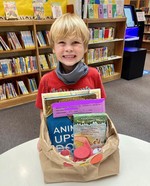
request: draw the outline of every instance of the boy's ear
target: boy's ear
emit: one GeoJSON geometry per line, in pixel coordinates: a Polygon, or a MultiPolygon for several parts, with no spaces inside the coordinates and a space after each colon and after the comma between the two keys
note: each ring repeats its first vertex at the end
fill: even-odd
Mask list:
{"type": "Polygon", "coordinates": [[[54,47],[52,50],[53,53],[55,53],[54,47]]]}

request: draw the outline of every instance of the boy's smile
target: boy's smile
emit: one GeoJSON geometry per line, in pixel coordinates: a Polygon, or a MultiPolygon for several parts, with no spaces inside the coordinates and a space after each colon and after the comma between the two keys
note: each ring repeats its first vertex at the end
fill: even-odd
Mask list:
{"type": "Polygon", "coordinates": [[[83,58],[84,54],[87,51],[84,49],[84,45],[83,42],[81,38],[77,38],[73,37],[72,38],[68,37],[70,38],[65,38],[57,41],[57,42],[54,43],[54,47],[53,52],[54,52],[56,56],[58,61],[60,61],[64,69],[65,70],[70,69],[71,72],[73,70],[76,63],[77,63],[83,58]]]}

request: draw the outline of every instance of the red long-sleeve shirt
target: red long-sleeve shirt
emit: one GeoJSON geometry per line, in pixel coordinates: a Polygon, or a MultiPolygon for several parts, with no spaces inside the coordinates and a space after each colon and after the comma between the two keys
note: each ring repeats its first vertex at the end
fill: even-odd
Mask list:
{"type": "Polygon", "coordinates": [[[58,78],[55,71],[52,71],[44,75],[41,79],[38,90],[38,94],[36,100],[36,107],[40,109],[42,109],[42,100],[41,95],[42,93],[57,92],[76,90],[90,89],[94,89],[99,88],[101,89],[101,96],[102,98],[106,98],[106,94],[104,88],[100,75],[97,70],[97,69],[90,67],[89,68],[88,73],[83,77],[76,83],[75,84],[67,85],[62,81],[58,78]]]}

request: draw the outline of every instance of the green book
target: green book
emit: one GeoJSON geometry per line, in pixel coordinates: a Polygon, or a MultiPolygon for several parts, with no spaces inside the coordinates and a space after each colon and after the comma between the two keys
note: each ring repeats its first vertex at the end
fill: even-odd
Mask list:
{"type": "Polygon", "coordinates": [[[94,8],[93,4],[88,4],[88,18],[94,18],[94,8]]]}
{"type": "MultiPolygon", "coordinates": [[[[74,138],[79,137],[86,137],[92,149],[97,148],[101,148],[104,144],[106,140],[107,122],[108,121],[107,116],[105,113],[89,113],[87,114],[75,114],[73,115],[73,119],[74,129],[73,127],[74,134],[74,138]]],[[[79,145],[77,144],[76,143],[76,139],[75,141],[75,147],[79,145]]]]}

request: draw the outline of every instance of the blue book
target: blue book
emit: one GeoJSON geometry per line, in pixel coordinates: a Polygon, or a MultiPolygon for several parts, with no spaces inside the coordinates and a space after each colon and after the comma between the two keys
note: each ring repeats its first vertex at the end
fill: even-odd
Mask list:
{"type": "Polygon", "coordinates": [[[68,118],[70,117],[63,117],[55,118],[54,119],[53,114],[52,114],[46,118],[47,126],[50,138],[52,145],[54,145],[59,152],[60,152],[65,149],[69,149],[72,154],[74,148],[73,147],[74,142],[73,133],[73,122],[68,118]]]}

